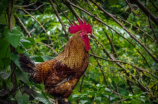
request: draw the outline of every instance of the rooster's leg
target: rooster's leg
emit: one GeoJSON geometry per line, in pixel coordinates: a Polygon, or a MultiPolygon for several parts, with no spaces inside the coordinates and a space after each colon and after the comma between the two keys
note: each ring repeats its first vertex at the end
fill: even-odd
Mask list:
{"type": "Polygon", "coordinates": [[[66,98],[63,99],[65,100],[63,101],[68,102],[68,99],[66,98]]]}
{"type": "Polygon", "coordinates": [[[57,97],[55,97],[55,104],[59,104],[58,103],[59,98],[57,97]]]}

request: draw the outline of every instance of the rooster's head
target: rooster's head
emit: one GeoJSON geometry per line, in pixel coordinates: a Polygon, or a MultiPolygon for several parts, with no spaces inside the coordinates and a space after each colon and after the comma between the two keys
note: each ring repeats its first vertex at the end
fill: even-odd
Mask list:
{"type": "Polygon", "coordinates": [[[89,24],[89,22],[87,25],[85,20],[83,24],[80,19],[78,19],[79,25],[78,25],[74,22],[73,21],[74,25],[72,25],[69,27],[69,31],[71,34],[75,34],[75,33],[79,32],[80,37],[81,37],[84,42],[86,46],[86,50],[87,52],[90,48],[90,44],[89,40],[88,35],[91,35],[92,31],[92,28],[89,24]]]}

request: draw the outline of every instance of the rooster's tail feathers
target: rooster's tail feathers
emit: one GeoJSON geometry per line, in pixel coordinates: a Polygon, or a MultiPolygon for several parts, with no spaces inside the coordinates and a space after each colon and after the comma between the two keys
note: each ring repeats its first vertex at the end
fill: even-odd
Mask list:
{"type": "Polygon", "coordinates": [[[18,60],[20,64],[21,69],[25,71],[25,72],[32,73],[34,72],[35,65],[30,59],[30,58],[22,54],[19,54],[19,60],[18,60]]]}

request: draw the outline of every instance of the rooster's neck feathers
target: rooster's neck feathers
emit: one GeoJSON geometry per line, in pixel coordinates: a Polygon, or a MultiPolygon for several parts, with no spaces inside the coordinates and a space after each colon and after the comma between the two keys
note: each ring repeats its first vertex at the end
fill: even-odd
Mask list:
{"type": "Polygon", "coordinates": [[[66,65],[70,68],[73,69],[79,69],[81,68],[83,63],[84,63],[85,58],[88,58],[88,53],[85,49],[85,44],[84,42],[79,35],[79,32],[77,32],[69,41],[64,49],[61,54],[58,55],[55,59],[59,62],[61,62],[61,64],[66,65]]]}

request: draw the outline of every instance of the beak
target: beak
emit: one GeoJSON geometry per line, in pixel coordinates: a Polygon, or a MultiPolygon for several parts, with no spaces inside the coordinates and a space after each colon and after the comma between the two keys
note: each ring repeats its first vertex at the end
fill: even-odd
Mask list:
{"type": "Polygon", "coordinates": [[[89,36],[92,34],[90,33],[86,34],[89,36]]]}

